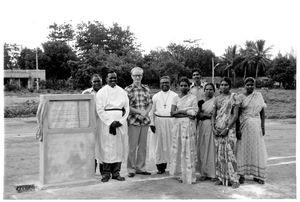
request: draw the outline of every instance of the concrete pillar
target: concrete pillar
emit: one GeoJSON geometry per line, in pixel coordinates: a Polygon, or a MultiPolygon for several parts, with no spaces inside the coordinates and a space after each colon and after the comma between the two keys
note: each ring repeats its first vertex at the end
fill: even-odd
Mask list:
{"type": "Polygon", "coordinates": [[[20,89],[21,87],[21,85],[20,78],[17,79],[17,84],[20,89]]]}
{"type": "Polygon", "coordinates": [[[28,89],[32,88],[31,83],[31,79],[29,77],[27,80],[27,87],[28,89]]]}

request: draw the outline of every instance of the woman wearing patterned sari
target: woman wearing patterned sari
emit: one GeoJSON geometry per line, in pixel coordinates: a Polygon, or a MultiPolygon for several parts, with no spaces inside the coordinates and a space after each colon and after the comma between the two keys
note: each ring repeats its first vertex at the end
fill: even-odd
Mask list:
{"type": "Polygon", "coordinates": [[[189,93],[189,88],[190,84],[188,79],[185,77],[180,80],[180,95],[175,97],[171,109],[171,116],[175,117],[174,124],[171,153],[170,166],[170,175],[176,176],[180,177],[179,181],[188,184],[192,184],[196,182],[195,167],[196,157],[195,144],[196,122],[195,118],[198,110],[197,103],[197,98],[193,95],[189,93]]]}
{"type": "Polygon", "coordinates": [[[216,97],[214,105],[213,116],[212,115],[213,132],[215,136],[216,146],[216,176],[217,180],[215,184],[218,185],[232,186],[232,188],[238,188],[239,184],[237,172],[236,149],[236,132],[235,123],[238,117],[238,110],[240,102],[238,100],[236,94],[230,92],[231,82],[229,78],[222,78],[220,85],[220,95],[216,97]]]}
{"type": "Polygon", "coordinates": [[[240,95],[239,97],[241,101],[240,111],[241,111],[239,119],[240,121],[240,126],[242,137],[237,143],[237,153],[238,173],[240,176],[240,184],[244,183],[245,175],[252,175],[254,180],[260,184],[264,184],[265,180],[266,171],[266,167],[267,153],[264,141],[265,129],[265,118],[264,109],[266,105],[262,96],[260,92],[254,91],[255,78],[250,77],[245,79],[245,93],[240,95]]]}
{"type": "Polygon", "coordinates": [[[211,83],[207,83],[204,87],[205,98],[204,102],[198,112],[199,124],[197,128],[196,146],[197,150],[197,157],[198,159],[196,167],[196,172],[200,173],[201,176],[199,180],[202,181],[210,179],[213,180],[215,179],[215,143],[212,128],[212,124],[211,120],[213,109],[215,97],[214,98],[215,86],[211,83]]]}

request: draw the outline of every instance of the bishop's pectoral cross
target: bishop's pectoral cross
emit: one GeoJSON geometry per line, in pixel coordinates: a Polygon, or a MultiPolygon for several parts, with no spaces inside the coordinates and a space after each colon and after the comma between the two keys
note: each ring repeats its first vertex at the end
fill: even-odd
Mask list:
{"type": "Polygon", "coordinates": [[[162,105],[165,107],[163,108],[166,108],[166,104],[162,105]]]}

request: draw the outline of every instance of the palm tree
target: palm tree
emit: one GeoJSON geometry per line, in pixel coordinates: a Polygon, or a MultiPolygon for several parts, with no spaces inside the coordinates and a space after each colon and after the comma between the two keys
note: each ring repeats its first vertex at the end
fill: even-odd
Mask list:
{"type": "Polygon", "coordinates": [[[227,46],[229,47],[225,50],[225,54],[221,57],[220,68],[224,70],[222,71],[226,71],[227,70],[228,77],[230,76],[230,72],[232,73],[233,77],[233,83],[235,87],[236,77],[236,71],[238,67],[239,69],[240,63],[238,62],[241,56],[240,55],[237,50],[237,46],[235,45],[233,46],[227,46]]]}
{"type": "Polygon", "coordinates": [[[244,79],[246,76],[246,71],[248,66],[248,68],[251,67],[253,65],[255,65],[255,79],[257,79],[259,70],[262,69],[264,69],[269,62],[270,62],[270,59],[269,59],[271,55],[268,53],[272,48],[272,46],[265,48],[265,40],[257,40],[256,42],[250,41],[246,41],[246,45],[245,43],[246,48],[243,50],[241,52],[244,58],[243,64],[245,69],[244,70],[244,79]]]}
{"type": "Polygon", "coordinates": [[[250,72],[252,68],[253,64],[252,56],[254,55],[254,49],[255,43],[252,41],[246,41],[245,45],[245,49],[241,48],[240,49],[240,53],[243,60],[241,64],[241,68],[244,70],[244,74],[243,78],[245,79],[247,75],[247,69],[250,72]]]}

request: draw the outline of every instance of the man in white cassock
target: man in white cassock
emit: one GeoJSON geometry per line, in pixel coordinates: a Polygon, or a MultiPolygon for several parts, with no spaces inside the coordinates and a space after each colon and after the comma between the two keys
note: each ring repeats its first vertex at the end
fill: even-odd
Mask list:
{"type": "Polygon", "coordinates": [[[99,142],[100,148],[99,157],[103,165],[102,183],[109,181],[110,177],[119,181],[123,181],[126,179],[120,176],[121,163],[128,159],[127,158],[128,136],[127,131],[128,130],[127,123],[127,119],[129,112],[129,100],[126,91],[117,85],[116,86],[117,79],[117,75],[113,70],[108,71],[106,80],[107,84],[98,91],[96,97],[96,104],[97,112],[101,120],[101,128],[99,142]]]}
{"type": "Polygon", "coordinates": [[[170,90],[170,79],[167,75],[160,78],[160,84],[161,90],[153,96],[152,101],[153,99],[153,106],[150,115],[151,121],[150,128],[153,133],[150,137],[150,148],[152,149],[151,153],[154,155],[155,162],[158,170],[157,174],[161,174],[165,173],[165,170],[170,159],[170,154],[172,139],[172,128],[174,127],[173,122],[174,118],[170,115],[172,102],[174,98],[177,94],[170,90]]]}

